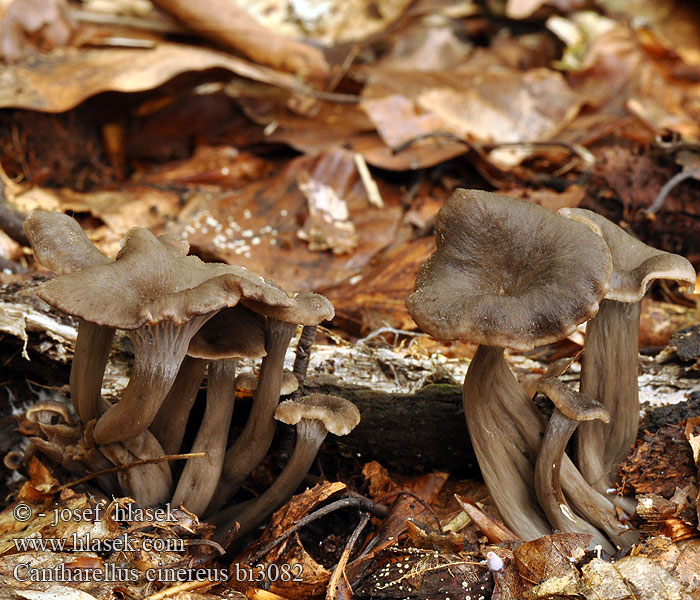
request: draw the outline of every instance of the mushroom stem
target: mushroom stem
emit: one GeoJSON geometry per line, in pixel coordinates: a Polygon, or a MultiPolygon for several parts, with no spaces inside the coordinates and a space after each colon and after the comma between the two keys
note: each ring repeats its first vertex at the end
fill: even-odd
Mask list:
{"type": "Polygon", "coordinates": [[[532,484],[534,474],[532,449],[537,449],[540,442],[539,435],[542,430],[541,418],[524,390],[510,370],[503,356],[503,348],[483,345],[479,345],[467,372],[463,387],[463,400],[468,429],[484,480],[506,524],[523,539],[529,540],[551,533],[551,529],[538,507],[532,484]]]}
{"type": "Polygon", "coordinates": [[[182,325],[178,325],[169,320],[146,326],[127,332],[134,345],[135,361],[130,379],[119,402],[108,409],[96,423],[94,437],[98,445],[127,440],[140,434],[150,426],[172,385],[186,353],[192,336],[215,313],[208,313],[204,315],[197,315],[182,325]]]}
{"type": "Polygon", "coordinates": [[[99,416],[99,401],[101,397],[101,386],[115,331],[113,328],[101,326],[79,318],[78,331],[69,381],[71,397],[74,407],[84,424],[99,416]]]}
{"type": "Polygon", "coordinates": [[[293,334],[296,329],[295,324],[268,317],[268,324],[265,339],[265,348],[267,352],[261,363],[258,386],[255,391],[250,415],[243,430],[232,446],[226,453],[220,485],[210,504],[209,512],[217,510],[236,493],[249,474],[262,460],[270,447],[276,427],[274,413],[279,401],[285,355],[293,334]]]}
{"type": "MultiPolygon", "coordinates": [[[[586,340],[581,372],[581,392],[599,401],[611,414],[610,424],[594,421],[580,424],[576,434],[576,459],[578,467],[585,479],[600,493],[610,495],[608,490],[612,487],[615,478],[612,468],[627,456],[636,437],[639,424],[638,373],[638,351],[640,302],[628,303],[605,299],[601,302],[599,312],[587,325],[586,340]]],[[[610,497],[615,504],[621,500],[616,497],[610,497]]],[[[629,504],[621,507],[629,510],[629,504]]]]}
{"type": "Polygon", "coordinates": [[[297,438],[294,450],[283,470],[271,486],[259,497],[254,501],[248,504],[241,510],[236,505],[223,511],[215,518],[214,523],[218,525],[216,538],[225,538],[229,530],[238,522],[240,527],[236,534],[236,539],[240,539],[249,533],[288,500],[303,480],[313,463],[320,447],[327,434],[327,430],[322,421],[317,419],[301,419],[296,426],[297,438]]]}
{"type": "MultiPolygon", "coordinates": [[[[541,435],[544,429],[540,414],[510,370],[503,356],[503,348],[480,345],[471,363],[464,382],[463,397],[470,436],[484,479],[506,524],[523,539],[533,539],[551,533],[551,528],[540,512],[532,483],[535,475],[534,463],[542,445],[541,435]]],[[[590,487],[565,453],[561,461],[561,485],[579,513],[591,523],[602,528],[614,542],[624,546],[623,541],[634,539],[637,535],[617,520],[614,507],[608,499],[590,487]]]]}
{"type": "Polygon", "coordinates": [[[223,359],[210,362],[209,368],[206,409],[198,433],[191,449],[193,453],[206,452],[206,457],[188,459],[172,499],[174,505],[183,505],[190,511],[198,515],[206,509],[220,479],[235,399],[234,388],[236,360],[223,359]]]}
{"type": "Polygon", "coordinates": [[[300,398],[303,393],[303,387],[307,372],[311,349],[315,336],[318,327],[314,325],[305,325],[302,329],[297,346],[295,359],[292,371],[298,382],[298,388],[292,393],[292,398],[296,399],[300,398]]]}
{"type": "Polygon", "coordinates": [[[182,443],[191,409],[195,401],[206,371],[209,361],[186,356],[182,362],[174,382],[152,423],[150,429],[162,446],[166,454],[174,454],[179,452],[182,443]]]}
{"type": "MultiPolygon", "coordinates": [[[[120,471],[117,475],[123,493],[131,497],[141,506],[160,504],[167,501],[170,496],[172,481],[170,468],[167,462],[159,462],[134,467],[120,471]]],[[[103,445],[98,449],[116,466],[125,465],[138,460],[146,460],[160,457],[164,455],[162,448],[156,439],[149,431],[145,430],[140,434],[122,442],[103,445]]]]}
{"type": "Polygon", "coordinates": [[[592,544],[599,544],[608,552],[613,552],[614,548],[595,526],[582,519],[571,510],[565,498],[561,488],[560,475],[561,465],[569,439],[579,425],[577,421],[570,419],[555,407],[547,427],[537,460],[535,472],[535,487],[540,504],[553,527],[562,531],[571,532],[587,533],[593,535],[592,544]]]}

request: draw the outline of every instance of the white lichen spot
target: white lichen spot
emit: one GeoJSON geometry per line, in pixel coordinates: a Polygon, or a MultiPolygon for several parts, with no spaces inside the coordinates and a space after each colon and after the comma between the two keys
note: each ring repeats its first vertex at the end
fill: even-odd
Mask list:
{"type": "Polygon", "coordinates": [[[280,212],[280,214],[283,218],[284,217],[288,216],[289,213],[288,212],[286,209],[282,209],[280,212]]]}
{"type": "Polygon", "coordinates": [[[251,243],[253,245],[259,245],[261,242],[261,238],[256,236],[257,237],[252,238],[251,243]]]}
{"type": "Polygon", "coordinates": [[[242,237],[247,238],[251,238],[255,235],[254,234],[253,230],[247,229],[249,230],[246,230],[241,233],[242,237]]]}
{"type": "Polygon", "coordinates": [[[243,212],[243,215],[245,219],[249,219],[252,217],[252,213],[249,209],[245,209],[243,212]]]}

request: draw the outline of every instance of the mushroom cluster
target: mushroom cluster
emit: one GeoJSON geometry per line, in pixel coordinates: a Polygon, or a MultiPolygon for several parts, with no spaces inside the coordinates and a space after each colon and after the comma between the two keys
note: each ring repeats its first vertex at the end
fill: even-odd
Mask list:
{"type": "Polygon", "coordinates": [[[639,323],[639,303],[652,279],[663,278],[689,284],[695,281],[694,269],[686,259],[645,246],[599,215],[578,209],[563,210],[558,215],[537,205],[483,191],[457,189],[441,209],[435,222],[437,249],[422,266],[406,306],[420,329],[441,340],[465,339],[479,344],[462,386],[464,409],[471,440],[485,481],[507,525],[526,540],[550,533],[552,528],[593,534],[593,542],[609,549],[631,542],[636,534],[617,518],[616,505],[629,506],[609,493],[614,466],[629,451],[637,429],[639,410],[637,390],[637,335],[639,323]],[[552,374],[537,387],[556,406],[548,425],[504,360],[504,348],[524,351],[565,338],[585,321],[589,322],[583,362],[580,393],[569,389],[552,374]],[[564,450],[575,431],[576,441],[574,463],[564,450]]]}
{"type": "MultiPolygon", "coordinates": [[[[199,388],[208,372],[206,407],[191,452],[205,454],[204,458],[189,458],[175,486],[167,462],[148,464],[120,471],[118,481],[107,482],[107,492],[118,488],[141,504],[154,504],[171,500],[198,514],[214,514],[228,504],[242,483],[267,454],[275,433],[275,413],[282,393],[284,356],[298,325],[311,328],[333,317],[333,307],[325,297],[312,293],[288,294],[277,284],[242,267],[204,261],[188,255],[189,245],[178,237],[154,235],[143,227],[129,230],[115,259],[105,256],[93,245],[75,220],[59,212],[35,211],[25,220],[25,230],[39,262],[59,275],[39,286],[36,294],[50,305],[78,319],[79,326],[69,384],[72,403],[84,427],[84,436],[70,438],[70,450],[65,445],[66,439],[37,443],[72,470],[102,468],[105,464],[124,465],[138,460],[151,459],[179,451],[199,388]],[[116,330],[122,330],[133,343],[134,361],[129,381],[117,403],[110,404],[101,397],[101,386],[116,330]],[[237,361],[243,358],[262,359],[249,419],[230,449],[227,444],[233,411],[237,361]],[[64,443],[63,453],[56,451],[64,443]]],[[[269,497],[253,512],[245,511],[247,528],[253,527],[292,494],[305,475],[293,456],[296,476],[291,480],[285,469],[269,497]]],[[[310,449],[304,455],[306,471],[313,460],[310,449]]]]}

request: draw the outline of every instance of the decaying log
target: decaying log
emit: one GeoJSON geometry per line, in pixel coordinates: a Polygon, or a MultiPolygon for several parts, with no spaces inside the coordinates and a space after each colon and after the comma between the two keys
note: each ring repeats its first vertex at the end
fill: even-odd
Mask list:
{"type": "MultiPolygon", "coordinates": [[[[409,350],[380,346],[340,344],[315,346],[312,351],[306,384],[307,388],[341,395],[355,402],[362,412],[362,421],[352,434],[339,441],[329,439],[325,445],[363,462],[374,460],[401,472],[410,473],[438,469],[465,476],[474,472],[475,464],[469,443],[461,407],[461,382],[468,366],[468,360],[448,359],[441,355],[427,355],[409,350]]],[[[76,321],[52,309],[33,295],[32,290],[38,284],[37,280],[7,285],[0,290],[0,376],[11,388],[13,383],[26,391],[26,380],[55,388],[66,394],[73,346],[76,335],[76,321]]],[[[686,377],[682,366],[671,360],[661,364],[648,357],[641,357],[640,398],[646,408],[684,402],[689,393],[699,387],[697,379],[686,377]]],[[[117,337],[103,384],[103,396],[116,399],[128,381],[130,358],[128,339],[117,337]]],[[[513,356],[508,359],[520,376],[535,370],[543,371],[542,365],[521,356],[513,356]]],[[[293,346],[287,354],[287,367],[291,369],[294,358],[293,346]]],[[[243,412],[239,419],[244,417],[246,402],[239,402],[243,412]]],[[[575,370],[568,378],[577,379],[575,370]]],[[[242,368],[253,368],[252,362],[242,368]]]]}

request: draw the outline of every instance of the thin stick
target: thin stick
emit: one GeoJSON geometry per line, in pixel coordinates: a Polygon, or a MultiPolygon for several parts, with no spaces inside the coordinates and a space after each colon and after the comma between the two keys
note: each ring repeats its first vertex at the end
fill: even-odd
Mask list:
{"type": "Polygon", "coordinates": [[[294,525],[282,534],[264,546],[247,561],[250,563],[255,563],[277,546],[303,527],[341,508],[354,507],[358,507],[363,511],[371,513],[380,518],[386,517],[388,513],[387,507],[362,496],[350,496],[331,503],[309,514],[295,522],[294,525]]]}
{"type": "Polygon", "coordinates": [[[661,208],[667,196],[673,188],[686,179],[691,178],[700,178],[700,174],[695,170],[684,170],[677,173],[666,182],[662,187],[653,203],[645,212],[647,217],[652,218],[661,208]]]}
{"type": "Polygon", "coordinates": [[[354,161],[367,195],[370,204],[378,208],[384,208],[384,203],[377,185],[371,174],[362,154],[356,152],[354,156],[354,161]]]}
{"type": "Polygon", "coordinates": [[[349,588],[345,571],[348,561],[354,547],[361,533],[369,521],[370,513],[364,512],[361,516],[360,521],[351,535],[346,544],[339,561],[336,565],[331,576],[327,587],[326,600],[337,600],[338,591],[340,586],[339,582],[342,576],[349,588]]]}
{"type": "Polygon", "coordinates": [[[53,494],[65,489],[88,481],[102,475],[127,470],[134,467],[174,460],[183,460],[191,458],[202,458],[206,456],[205,452],[193,453],[166,455],[155,458],[138,460],[127,464],[104,469],[90,473],[85,476],[71,482],[62,485],[52,490],[53,494]]]}
{"type": "Polygon", "coordinates": [[[303,393],[303,387],[307,372],[311,349],[315,337],[317,326],[304,326],[298,341],[296,349],[296,354],[293,369],[293,373],[297,379],[298,383],[298,388],[292,393],[292,399],[299,399],[303,393]]]}

